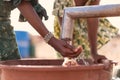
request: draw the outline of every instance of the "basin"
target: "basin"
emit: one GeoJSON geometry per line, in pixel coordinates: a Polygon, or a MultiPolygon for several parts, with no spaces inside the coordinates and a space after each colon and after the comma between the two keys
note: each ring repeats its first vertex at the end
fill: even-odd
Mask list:
{"type": "Polygon", "coordinates": [[[87,61],[91,64],[89,65],[84,65],[82,61],[83,60],[77,60],[77,62],[81,65],[77,66],[72,66],[66,67],[62,66],[62,64],[64,60],[60,59],[41,59],[43,60],[33,59],[31,60],[29,59],[25,60],[13,60],[5,61],[1,62],[0,69],[1,67],[1,80],[111,80],[112,74],[112,68],[113,70],[112,64],[106,69],[104,64],[94,64],[89,60],[85,60],[87,61]]]}

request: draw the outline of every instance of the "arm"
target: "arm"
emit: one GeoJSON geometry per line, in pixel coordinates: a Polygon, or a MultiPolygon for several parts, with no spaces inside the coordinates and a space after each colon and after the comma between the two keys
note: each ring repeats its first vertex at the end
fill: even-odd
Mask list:
{"type": "Polygon", "coordinates": [[[44,24],[43,25],[42,21],[37,14],[30,3],[27,1],[25,1],[23,0],[21,4],[18,5],[18,8],[22,14],[34,28],[35,30],[36,28],[36,30],[40,35],[41,33],[42,38],[43,37],[49,32],[46,28],[44,24]]]}
{"type": "MultiPolygon", "coordinates": [[[[98,18],[88,18],[87,21],[88,32],[88,36],[90,47],[91,54],[93,58],[95,63],[97,63],[101,61],[102,59],[106,59],[106,57],[98,54],[97,49],[97,37],[98,23],[98,18]]],[[[99,5],[100,0],[73,0],[75,1],[75,5],[78,6],[86,6],[86,2],[88,6],[88,4],[91,5],[99,5]]]]}
{"type": "MultiPolygon", "coordinates": [[[[22,0],[21,4],[18,5],[18,8],[22,14],[32,26],[42,37],[45,37],[49,32],[39,17],[33,8],[31,4],[27,1],[22,0]]],[[[60,52],[62,56],[67,57],[77,57],[80,53],[82,51],[81,48],[82,47],[80,47],[76,49],[75,49],[64,41],[63,40],[59,40],[57,39],[53,36],[48,43],[53,47],[59,52],[60,52]]]]}

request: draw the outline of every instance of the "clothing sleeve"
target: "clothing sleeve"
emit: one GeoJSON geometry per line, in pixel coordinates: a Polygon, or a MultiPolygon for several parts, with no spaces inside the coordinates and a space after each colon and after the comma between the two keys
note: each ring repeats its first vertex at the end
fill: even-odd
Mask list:
{"type": "MultiPolygon", "coordinates": [[[[44,17],[45,20],[48,20],[48,16],[45,8],[40,5],[42,4],[39,4],[37,0],[27,0],[25,1],[29,1],[37,13],[40,18],[42,19],[44,17]]],[[[13,6],[17,7],[22,1],[23,0],[12,0],[13,6]]],[[[23,22],[27,21],[21,13],[20,12],[19,21],[22,22],[23,22]]]]}
{"type": "Polygon", "coordinates": [[[13,6],[18,6],[21,2],[23,0],[13,0],[12,3],[13,1],[13,6]]]}
{"type": "MultiPolygon", "coordinates": [[[[3,0],[7,5],[8,8],[7,9],[13,10],[14,9],[23,1],[21,0],[3,0]]],[[[28,1],[32,1],[30,0],[25,0],[28,1]]]]}
{"type": "MultiPolygon", "coordinates": [[[[13,6],[17,7],[22,1],[23,0],[11,0],[13,4],[13,6]]],[[[33,1],[31,0],[24,0],[27,1],[33,1]]],[[[32,0],[34,1],[36,0],[32,0]]]]}

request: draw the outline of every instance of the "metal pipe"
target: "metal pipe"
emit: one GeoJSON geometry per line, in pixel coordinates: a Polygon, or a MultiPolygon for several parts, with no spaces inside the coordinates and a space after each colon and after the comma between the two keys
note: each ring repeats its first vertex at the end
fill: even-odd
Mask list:
{"type": "Polygon", "coordinates": [[[74,19],[79,18],[86,18],[101,17],[107,17],[120,16],[120,4],[110,4],[108,5],[98,5],[86,6],[72,7],[68,7],[64,9],[64,15],[62,24],[61,37],[63,39],[67,39],[72,40],[73,32],[73,25],[74,19]]]}

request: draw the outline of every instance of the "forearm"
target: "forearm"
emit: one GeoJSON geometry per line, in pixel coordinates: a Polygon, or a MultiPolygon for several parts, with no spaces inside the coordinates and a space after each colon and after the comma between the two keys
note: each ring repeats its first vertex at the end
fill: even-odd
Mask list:
{"type": "Polygon", "coordinates": [[[45,26],[42,21],[37,14],[30,3],[27,1],[25,1],[23,0],[21,4],[18,5],[18,8],[22,14],[28,21],[33,27],[35,29],[36,29],[37,32],[43,37],[49,32],[45,26]]]}
{"type": "MultiPolygon", "coordinates": [[[[98,25],[99,23],[98,18],[89,18],[87,19],[88,29],[88,36],[90,44],[91,52],[92,55],[97,55],[97,35],[98,25]]],[[[101,0],[96,0],[94,1],[93,1],[89,4],[92,5],[99,5],[99,1],[101,0]]]]}

